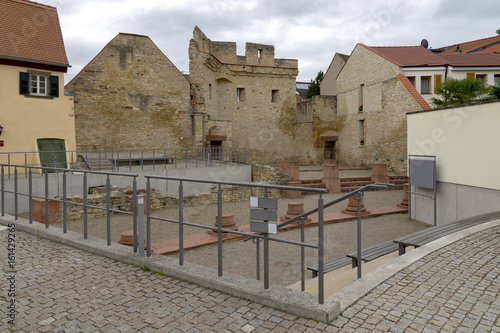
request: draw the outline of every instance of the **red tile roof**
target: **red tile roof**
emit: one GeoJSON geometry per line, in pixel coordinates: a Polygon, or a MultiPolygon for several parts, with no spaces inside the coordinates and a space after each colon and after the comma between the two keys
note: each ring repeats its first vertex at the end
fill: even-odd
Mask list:
{"type": "Polygon", "coordinates": [[[388,60],[401,67],[433,66],[441,66],[446,64],[446,60],[435,54],[422,46],[385,47],[371,47],[361,44],[361,45],[387,59],[388,60]]]}
{"type": "Polygon", "coordinates": [[[399,74],[398,77],[404,85],[413,96],[420,105],[421,106],[423,110],[429,110],[431,109],[430,105],[426,102],[424,98],[420,95],[416,89],[411,83],[407,77],[403,74],[399,74]]]}
{"type": "Polygon", "coordinates": [[[486,38],[452,45],[436,49],[439,50],[443,49],[440,54],[453,54],[457,48],[458,45],[462,52],[463,53],[490,52],[495,52],[500,51],[500,34],[495,36],[486,38]]]}
{"type": "Polygon", "coordinates": [[[56,8],[25,0],[0,0],[0,11],[1,15],[0,34],[0,58],[11,60],[17,60],[68,67],[69,65],[66,54],[56,8]]]}
{"type": "Polygon", "coordinates": [[[459,67],[464,66],[485,67],[500,66],[500,53],[465,53],[460,54],[440,54],[440,56],[448,61],[451,66],[459,67]]]}

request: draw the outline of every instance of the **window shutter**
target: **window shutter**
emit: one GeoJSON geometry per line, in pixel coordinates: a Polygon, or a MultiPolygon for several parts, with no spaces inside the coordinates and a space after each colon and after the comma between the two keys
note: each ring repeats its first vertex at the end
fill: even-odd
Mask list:
{"type": "Polygon", "coordinates": [[[442,75],[440,74],[434,76],[435,83],[433,84],[435,85],[434,88],[434,93],[437,93],[437,89],[439,89],[441,87],[442,83],[442,75]]]}
{"type": "Polygon", "coordinates": [[[19,72],[20,76],[19,93],[23,95],[29,95],[29,74],[25,72],[19,72]]]}
{"type": "Polygon", "coordinates": [[[467,73],[467,78],[470,79],[468,78],[475,79],[475,73],[467,73]]]}
{"type": "Polygon", "coordinates": [[[51,76],[49,77],[50,87],[50,96],[53,97],[59,97],[59,91],[58,76],[51,76]]]}

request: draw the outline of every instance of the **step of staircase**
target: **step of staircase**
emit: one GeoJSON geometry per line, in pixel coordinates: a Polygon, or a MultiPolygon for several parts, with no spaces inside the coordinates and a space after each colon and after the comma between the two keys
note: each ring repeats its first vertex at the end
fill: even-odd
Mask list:
{"type": "MultiPolygon", "coordinates": [[[[373,181],[371,181],[371,177],[350,177],[348,178],[341,178],[341,192],[346,192],[344,193],[350,192],[368,184],[373,184],[373,181]]],[[[381,188],[376,188],[370,189],[370,191],[391,190],[403,190],[403,185],[408,182],[408,177],[404,176],[389,176],[389,182],[395,184],[396,186],[385,188],[387,189],[381,188]]]]}

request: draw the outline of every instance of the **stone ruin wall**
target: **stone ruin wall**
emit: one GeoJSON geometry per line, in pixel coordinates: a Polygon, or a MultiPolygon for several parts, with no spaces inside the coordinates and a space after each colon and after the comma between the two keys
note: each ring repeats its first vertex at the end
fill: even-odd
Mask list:
{"type": "MultiPolygon", "coordinates": [[[[252,179],[253,183],[280,185],[286,185],[287,181],[291,180],[284,171],[278,168],[265,165],[252,165],[252,179]]],[[[260,197],[264,196],[264,188],[249,187],[230,185],[222,185],[222,202],[249,201],[250,196],[256,196],[260,197]]],[[[129,212],[133,212],[133,188],[129,186],[124,188],[112,187],[110,193],[110,209],[119,210],[129,212]]],[[[211,204],[216,204],[218,199],[218,185],[213,185],[210,191],[197,194],[187,194],[183,196],[183,204],[187,206],[197,206],[211,204]]],[[[152,211],[178,206],[179,202],[178,196],[152,188],[150,202],[152,211]]],[[[81,205],[66,204],[66,208],[67,220],[82,220],[84,215],[82,204],[83,204],[83,195],[67,195],[67,201],[81,205]]],[[[93,206],[105,208],[107,204],[106,187],[100,186],[92,189],[91,193],[87,195],[87,204],[93,206]]],[[[106,210],[88,207],[87,212],[87,218],[106,216],[106,210]]],[[[284,190],[270,189],[268,192],[269,196],[277,198],[284,196],[284,190]]],[[[63,206],[61,203],[56,218],[58,222],[62,222],[63,210],[63,206]]],[[[138,189],[137,194],[146,196],[146,191],[143,189],[138,189]]],[[[62,201],[62,196],[58,196],[54,198],[62,201]]]]}
{"type": "MultiPolygon", "coordinates": [[[[212,122],[210,129],[222,133],[227,129],[221,128],[214,128],[212,124],[223,121],[231,122],[232,133],[226,135],[228,140],[222,144],[237,147],[250,147],[251,162],[270,164],[284,159],[299,163],[309,163],[311,159],[309,152],[296,149],[296,139],[299,135],[303,137],[303,133],[297,133],[293,124],[296,120],[296,104],[295,97],[298,68],[297,59],[274,59],[274,46],[247,42],[245,56],[237,56],[236,51],[236,43],[211,41],[196,27],[189,47],[190,63],[190,78],[192,85],[196,86],[194,99],[197,103],[196,107],[198,112],[207,114],[207,120],[212,122]],[[238,101],[238,90],[241,96],[238,101]]],[[[209,130],[204,126],[204,133],[208,134],[209,130]]]]}
{"type": "Polygon", "coordinates": [[[64,88],[75,93],[75,121],[77,149],[104,149],[106,145],[115,148],[144,148],[189,147],[193,146],[193,131],[192,120],[189,114],[190,108],[190,83],[148,37],[120,33],[64,88]]]}

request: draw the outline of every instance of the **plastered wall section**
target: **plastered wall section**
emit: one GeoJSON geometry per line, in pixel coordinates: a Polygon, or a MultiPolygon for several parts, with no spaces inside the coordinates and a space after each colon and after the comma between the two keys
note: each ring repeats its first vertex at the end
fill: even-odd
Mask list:
{"type": "Polygon", "coordinates": [[[299,152],[294,146],[295,133],[293,124],[296,115],[295,82],[298,69],[296,60],[274,58],[274,47],[269,45],[246,43],[246,56],[236,56],[236,43],[211,41],[197,28],[190,43],[189,53],[190,57],[190,78],[196,93],[194,99],[199,103],[196,110],[206,113],[210,124],[210,131],[214,131],[228,136],[228,142],[223,144],[239,147],[250,147],[250,160],[259,163],[275,163],[283,158],[299,162],[307,160],[307,152],[299,152]],[[224,134],[223,121],[231,122],[232,134],[224,134]],[[220,128],[213,128],[218,125],[214,121],[219,121],[220,128]]]}
{"type": "Polygon", "coordinates": [[[498,144],[500,137],[497,126],[500,121],[500,102],[495,102],[454,108],[436,110],[425,112],[408,114],[408,151],[412,154],[436,155],[437,168],[437,181],[472,186],[496,190],[500,190],[500,179],[495,176],[500,168],[500,155],[496,153],[498,149],[498,144]]]}
{"type": "Polygon", "coordinates": [[[104,149],[106,140],[107,147],[120,148],[142,148],[183,147],[192,146],[195,137],[194,132],[198,126],[189,113],[190,107],[190,83],[148,37],[138,35],[118,34],[65,88],[75,93],[76,136],[78,149],[104,149]]]}
{"type": "Polygon", "coordinates": [[[339,140],[337,144],[339,150],[338,161],[353,166],[369,166],[375,163],[387,163],[390,171],[401,172],[406,171],[406,113],[423,109],[397,76],[402,71],[399,67],[382,57],[358,44],[337,79],[337,109],[339,128],[339,140]]]}
{"type": "MultiPolygon", "coordinates": [[[[500,159],[497,153],[498,132],[495,125],[500,119],[498,112],[500,106],[500,102],[492,102],[478,105],[436,110],[425,112],[408,114],[408,151],[414,155],[427,155],[436,156],[437,186],[437,224],[439,225],[465,218],[498,210],[500,203],[500,180],[495,176],[500,166],[500,159]]],[[[433,202],[430,198],[412,195],[412,218],[432,224],[434,211],[433,202]]],[[[414,186],[413,191],[423,194],[433,196],[433,191],[414,186]]]]}
{"type": "MultiPolygon", "coordinates": [[[[37,139],[46,138],[64,139],[67,150],[76,150],[75,135],[75,126],[73,113],[73,97],[64,95],[64,73],[51,71],[49,75],[59,76],[59,97],[29,97],[19,94],[19,72],[28,72],[29,67],[19,67],[0,65],[0,110],[1,114],[0,125],[4,127],[0,140],[4,141],[4,146],[0,148],[0,152],[34,152],[38,151],[37,139]]],[[[10,164],[29,164],[40,165],[39,154],[33,153],[28,155],[20,154],[10,154],[10,164]]],[[[0,154],[0,161],[6,164],[8,159],[7,155],[0,154]]],[[[71,162],[71,156],[67,156],[67,160],[71,162]]]]}

